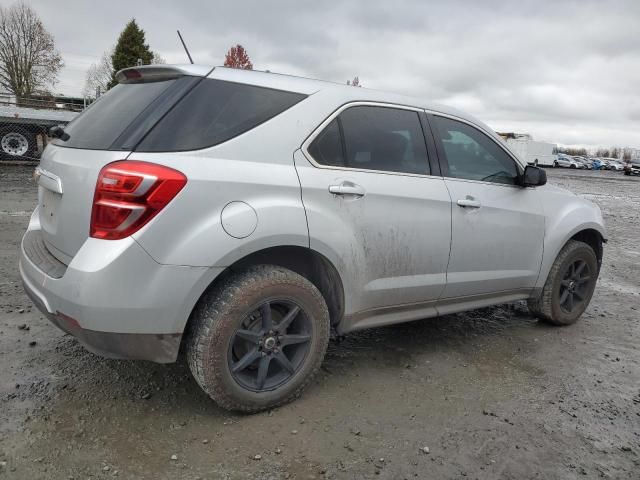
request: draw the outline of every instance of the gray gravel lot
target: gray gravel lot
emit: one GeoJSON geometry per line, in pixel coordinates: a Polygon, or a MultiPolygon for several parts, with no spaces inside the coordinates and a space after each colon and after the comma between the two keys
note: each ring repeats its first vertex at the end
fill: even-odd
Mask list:
{"type": "Polygon", "coordinates": [[[551,479],[593,478],[640,479],[640,178],[628,178],[617,172],[549,170],[549,180],[601,205],[609,232],[603,270],[591,305],[579,323],[565,328],[551,328],[535,321],[522,304],[508,305],[352,334],[339,342],[333,341],[320,375],[299,401],[263,414],[248,416],[230,414],[217,408],[198,388],[184,363],[164,366],[149,363],[106,360],[85,351],[73,340],[48,323],[23,293],[18,274],[17,255],[20,239],[36,201],[36,189],[30,178],[33,167],[0,166],[0,478],[37,479],[137,478],[152,479],[406,478],[551,479]]]}

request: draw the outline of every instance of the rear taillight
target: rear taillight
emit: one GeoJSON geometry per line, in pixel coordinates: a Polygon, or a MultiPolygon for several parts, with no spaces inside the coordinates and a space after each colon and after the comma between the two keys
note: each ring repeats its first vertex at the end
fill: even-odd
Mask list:
{"type": "Polygon", "coordinates": [[[113,240],[125,238],[138,230],[155,216],[174,198],[187,182],[187,178],[180,172],[171,168],[147,162],[123,160],[106,165],[99,174],[95,192],[91,218],[90,236],[95,238],[113,240]]]}

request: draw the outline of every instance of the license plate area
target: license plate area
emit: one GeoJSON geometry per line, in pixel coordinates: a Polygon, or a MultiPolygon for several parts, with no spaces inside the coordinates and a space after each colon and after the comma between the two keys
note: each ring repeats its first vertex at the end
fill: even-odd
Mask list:
{"type": "Polygon", "coordinates": [[[39,201],[40,221],[42,229],[50,235],[55,235],[57,230],[58,220],[57,212],[59,211],[60,204],[62,200],[62,195],[51,191],[45,188],[41,187],[39,189],[39,201]]]}

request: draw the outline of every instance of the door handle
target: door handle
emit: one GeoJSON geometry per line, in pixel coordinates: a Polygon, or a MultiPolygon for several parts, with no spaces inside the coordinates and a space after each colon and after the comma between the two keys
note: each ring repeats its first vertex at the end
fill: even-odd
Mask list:
{"type": "Polygon", "coordinates": [[[457,200],[457,204],[461,207],[466,208],[479,208],[481,207],[481,203],[473,197],[467,194],[466,198],[457,200]]]}
{"type": "Polygon", "coordinates": [[[329,192],[336,195],[351,195],[361,197],[365,195],[365,189],[359,185],[348,182],[343,182],[342,184],[329,186],[329,192]]]}

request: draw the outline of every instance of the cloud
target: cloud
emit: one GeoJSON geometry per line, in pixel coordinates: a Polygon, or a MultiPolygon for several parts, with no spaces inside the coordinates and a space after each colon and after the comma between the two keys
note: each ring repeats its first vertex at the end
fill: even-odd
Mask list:
{"type": "Polygon", "coordinates": [[[107,4],[73,0],[65,1],[65,8],[44,0],[30,2],[54,36],[67,64],[57,88],[67,94],[80,94],[87,66],[114,44],[122,27],[133,16],[146,31],[149,44],[169,62],[184,62],[186,58],[174,31],[180,28],[197,63],[222,64],[225,52],[234,43],[244,44],[256,68],[345,82],[357,75],[366,87],[405,93],[466,110],[497,129],[528,132],[538,139],[564,144],[640,146],[640,28],[640,1],[601,2],[596,0],[543,2],[463,1],[425,2],[421,0],[397,0],[383,4],[364,0],[336,2],[279,1],[221,2],[194,0],[189,2],[113,0],[107,4]]]}

